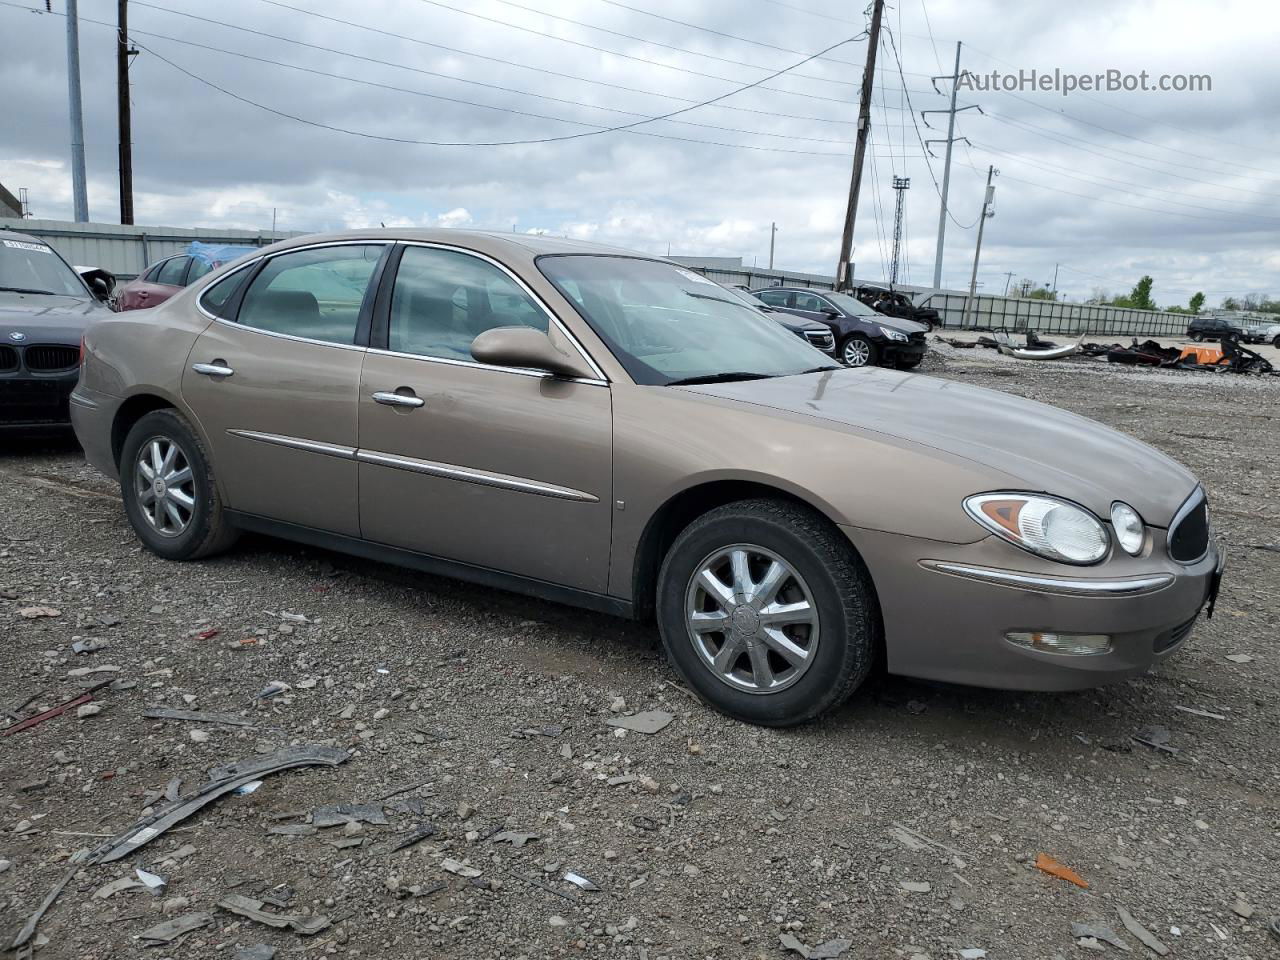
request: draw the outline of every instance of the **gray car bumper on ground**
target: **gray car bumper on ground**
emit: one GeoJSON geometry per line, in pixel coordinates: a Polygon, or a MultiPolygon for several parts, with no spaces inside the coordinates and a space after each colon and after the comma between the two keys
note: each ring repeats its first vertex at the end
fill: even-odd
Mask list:
{"type": "Polygon", "coordinates": [[[1222,557],[1215,545],[1198,562],[1184,566],[1167,557],[1161,530],[1146,557],[1114,556],[1096,567],[1072,568],[1044,561],[994,538],[962,546],[846,527],[845,531],[872,571],[881,603],[889,671],[901,675],[994,688],[1047,691],[1083,689],[1140,675],[1181,647],[1189,636],[1220,570],[1222,557]],[[1016,645],[1005,637],[1010,631],[1110,636],[1109,651],[1079,656],[1045,652],[1016,645]]]}

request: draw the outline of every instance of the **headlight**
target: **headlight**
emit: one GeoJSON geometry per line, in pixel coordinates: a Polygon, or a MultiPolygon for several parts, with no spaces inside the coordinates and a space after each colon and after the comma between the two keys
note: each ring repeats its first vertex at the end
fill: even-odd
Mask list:
{"type": "Polygon", "coordinates": [[[1081,565],[1096,563],[1106,556],[1109,545],[1108,535],[1102,523],[1087,510],[1070,502],[1042,495],[1010,493],[988,493],[969,497],[964,502],[965,509],[976,522],[1002,538],[1034,554],[1059,562],[1081,565]]]}
{"type": "Polygon", "coordinates": [[[896,330],[882,326],[880,328],[883,335],[890,340],[894,341],[907,342],[909,338],[907,335],[896,330]]]}
{"type": "Polygon", "coordinates": [[[1145,527],[1142,519],[1135,509],[1120,501],[1115,501],[1111,507],[1111,519],[1117,542],[1129,555],[1138,556],[1142,551],[1145,539],[1145,527]]]}

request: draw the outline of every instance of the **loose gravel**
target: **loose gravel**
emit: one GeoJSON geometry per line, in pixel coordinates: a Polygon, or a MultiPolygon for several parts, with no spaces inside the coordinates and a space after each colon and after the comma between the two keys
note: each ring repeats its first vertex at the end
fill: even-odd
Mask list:
{"type": "Polygon", "coordinates": [[[305,743],[350,748],[346,764],[273,773],[252,791],[222,797],[121,861],[78,869],[37,930],[38,957],[89,960],[136,956],[181,958],[285,957],[470,958],[846,958],[1069,958],[1097,950],[1155,956],[1129,920],[1181,957],[1266,958],[1280,951],[1268,926],[1280,910],[1280,697],[1277,692],[1280,561],[1280,380],[1112,368],[1092,360],[1034,363],[938,345],[924,370],[1059,405],[1134,434],[1184,462],[1204,480],[1230,561],[1217,615],[1152,676],[1068,696],[1007,693],[879,679],[831,717],[795,731],[762,730],[721,718],[676,683],[648,627],[264,538],[246,538],[227,556],[183,566],[144,553],[126,525],[114,486],[86,465],[73,442],[6,442],[0,461],[0,706],[24,717],[74,698],[85,685],[114,680],[77,709],[0,741],[0,937],[9,940],[83,849],[124,831],[176,789],[187,795],[216,767],[305,743]],[[652,736],[610,723],[649,710],[673,717],[652,736]],[[143,716],[154,707],[223,715],[253,726],[143,716]],[[295,928],[263,925],[236,895],[294,920],[295,928]],[[1041,853],[1076,874],[1087,888],[1035,867],[1041,853]],[[189,932],[156,947],[141,945],[172,920],[189,932]],[[164,879],[154,892],[136,870],[164,879]]]}

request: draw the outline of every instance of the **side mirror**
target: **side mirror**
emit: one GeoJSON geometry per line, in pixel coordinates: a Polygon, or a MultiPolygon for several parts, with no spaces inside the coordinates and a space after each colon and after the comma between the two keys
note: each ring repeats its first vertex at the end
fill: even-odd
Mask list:
{"type": "Polygon", "coordinates": [[[115,276],[107,270],[97,267],[76,266],[75,269],[97,299],[105,302],[109,299],[114,289],[116,282],[115,276]]]}
{"type": "Polygon", "coordinates": [[[560,377],[579,378],[591,378],[596,375],[579,359],[563,352],[555,346],[547,335],[530,327],[499,327],[485,331],[477,336],[471,344],[470,352],[475,361],[497,366],[542,370],[560,377]]]}
{"type": "Polygon", "coordinates": [[[826,316],[832,318],[836,318],[840,316],[840,312],[831,307],[825,307],[822,312],[826,316]]]}

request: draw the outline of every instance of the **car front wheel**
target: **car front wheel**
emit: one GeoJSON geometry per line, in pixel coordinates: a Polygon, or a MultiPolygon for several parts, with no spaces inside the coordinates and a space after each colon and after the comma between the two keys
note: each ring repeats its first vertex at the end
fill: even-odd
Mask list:
{"type": "Polygon", "coordinates": [[[861,334],[852,334],[843,342],[840,352],[840,358],[847,365],[851,367],[859,367],[873,365],[877,362],[879,354],[877,346],[861,334]]]}
{"type": "Polygon", "coordinates": [[[192,560],[213,554],[229,547],[238,532],[227,522],[206,451],[190,425],[174,410],[164,409],[145,414],[129,431],[122,449],[120,461],[120,483],[126,514],[138,537],[153,553],[170,560],[192,560]]]}
{"type": "Polygon", "coordinates": [[[698,518],[681,533],[666,556],[659,576],[657,606],[659,626],[670,663],[707,703],[734,718],[755,724],[780,727],[804,723],[839,705],[862,683],[872,667],[880,628],[878,609],[868,573],[850,544],[828,521],[808,508],[783,501],[760,499],[727,504],[698,518]]]}
{"type": "Polygon", "coordinates": [[[1190,333],[1190,340],[1197,342],[1201,342],[1203,339],[1203,335],[1199,331],[1190,333]]]}

